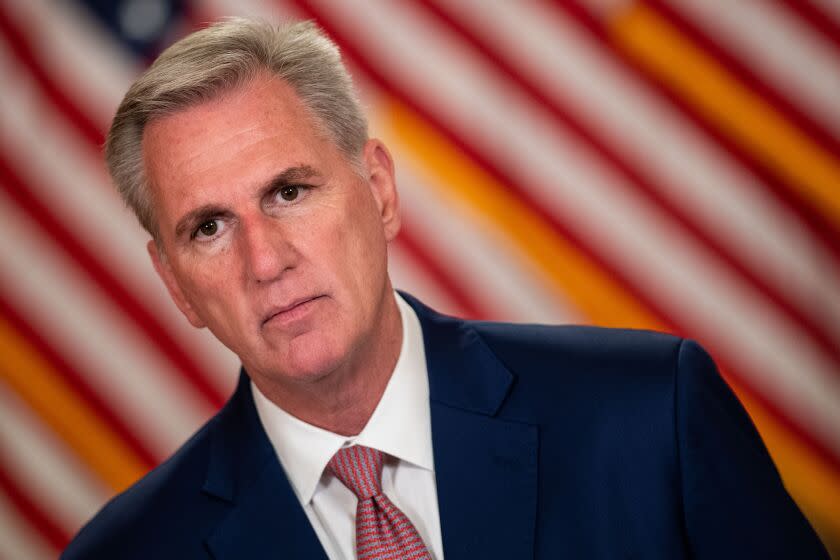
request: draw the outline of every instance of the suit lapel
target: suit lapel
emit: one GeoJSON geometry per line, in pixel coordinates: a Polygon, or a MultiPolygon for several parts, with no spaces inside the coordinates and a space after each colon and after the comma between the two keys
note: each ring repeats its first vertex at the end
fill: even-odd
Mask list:
{"type": "Polygon", "coordinates": [[[237,391],[218,419],[210,454],[209,468],[203,490],[209,496],[229,503],[231,510],[204,541],[213,556],[218,560],[230,559],[283,558],[326,559],[326,555],[305,513],[299,503],[262,427],[255,409],[248,378],[242,373],[237,391]]]}
{"type": "MultiPolygon", "coordinates": [[[[504,417],[502,404],[515,379],[470,326],[461,321],[438,315],[409,296],[403,295],[417,313],[422,325],[429,375],[433,445],[440,517],[445,559],[454,560],[481,557],[533,558],[537,495],[537,427],[504,417]]],[[[217,560],[275,557],[326,560],[326,556],[277,459],[256,413],[247,377],[243,373],[235,395],[217,419],[204,492],[213,498],[227,502],[231,509],[204,541],[208,549],[217,560]]]]}
{"type": "Polygon", "coordinates": [[[534,554],[534,537],[537,502],[537,465],[538,435],[536,425],[504,418],[502,405],[515,379],[473,329],[462,321],[437,315],[409,296],[404,296],[417,312],[422,325],[429,373],[432,428],[436,480],[445,559],[450,560],[485,557],[512,558],[532,558],[534,554]]]}

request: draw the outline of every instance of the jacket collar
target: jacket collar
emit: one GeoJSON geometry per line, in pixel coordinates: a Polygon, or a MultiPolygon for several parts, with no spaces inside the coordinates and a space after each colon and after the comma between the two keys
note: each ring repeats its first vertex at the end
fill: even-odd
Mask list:
{"type": "MultiPolygon", "coordinates": [[[[514,377],[467,322],[438,314],[405,293],[401,294],[416,311],[422,327],[428,368],[436,481],[445,558],[450,559],[481,557],[533,558],[537,481],[537,427],[502,417],[504,400],[513,387],[514,377]]],[[[217,559],[264,557],[269,550],[279,558],[327,558],[284,473],[259,420],[252,398],[249,379],[242,371],[236,392],[216,418],[204,490],[207,495],[231,503],[231,511],[205,540],[208,547],[217,559]]]]}
{"type": "Polygon", "coordinates": [[[504,417],[504,402],[514,387],[515,377],[496,356],[469,322],[437,314],[414,298],[403,294],[417,313],[422,325],[429,374],[432,432],[438,501],[445,559],[450,560],[486,557],[493,558],[533,558],[537,502],[537,466],[538,434],[536,425],[504,417]]]}
{"type": "Polygon", "coordinates": [[[207,495],[229,502],[233,508],[205,540],[206,545],[217,560],[263,558],[269,555],[278,558],[326,559],[326,555],[279,462],[259,420],[253,401],[249,379],[243,369],[235,393],[216,419],[216,426],[211,444],[209,463],[203,490],[207,495]]]}

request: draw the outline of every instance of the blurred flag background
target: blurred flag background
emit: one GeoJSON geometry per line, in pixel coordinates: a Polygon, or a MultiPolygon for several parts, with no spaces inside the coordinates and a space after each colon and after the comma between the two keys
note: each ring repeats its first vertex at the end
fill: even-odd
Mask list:
{"type": "Polygon", "coordinates": [[[51,558],[105,501],[167,456],[224,402],[235,381],[238,361],[206,332],[193,330],[172,305],[148,262],[144,234],[108,184],[100,149],[111,116],[130,82],[161,49],[189,31],[225,15],[316,19],[338,43],[355,76],[371,120],[371,133],[389,144],[397,163],[405,226],[391,253],[395,283],[447,312],[478,318],[536,322],[574,322],[664,330],[697,339],[709,349],[756,422],[790,491],[836,556],[840,559],[840,2],[836,0],[505,1],[149,0],[0,0],[0,304],[0,559],[51,558]]]}

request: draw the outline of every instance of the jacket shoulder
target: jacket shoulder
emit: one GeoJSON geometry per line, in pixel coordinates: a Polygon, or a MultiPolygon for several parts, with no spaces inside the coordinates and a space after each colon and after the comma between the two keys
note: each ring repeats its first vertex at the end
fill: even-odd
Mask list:
{"type": "Polygon", "coordinates": [[[616,375],[625,380],[631,372],[659,376],[673,374],[680,348],[685,340],[676,336],[654,331],[570,325],[518,325],[506,323],[476,322],[470,324],[493,352],[517,375],[533,371],[540,375],[560,376],[567,382],[569,376],[616,375]]]}
{"type": "MultiPolygon", "coordinates": [[[[581,433],[588,431],[594,442],[598,440],[597,434],[614,433],[637,436],[641,442],[652,425],[658,427],[662,446],[668,446],[672,443],[676,397],[680,365],[680,353],[686,345],[699,348],[695,343],[672,335],[650,331],[579,326],[514,325],[501,323],[471,323],[471,327],[513,377],[514,381],[502,413],[509,418],[535,422],[547,429],[555,425],[568,425],[570,418],[581,433]]],[[[699,368],[691,374],[699,376],[718,376],[712,363],[711,369],[699,368]]],[[[700,349],[698,355],[706,355],[700,349]]]]}
{"type": "Polygon", "coordinates": [[[167,553],[164,557],[169,557],[179,549],[182,540],[177,537],[186,531],[193,535],[202,521],[213,517],[215,509],[208,505],[209,498],[198,504],[197,500],[202,499],[201,489],[206,476],[212,436],[219,421],[218,413],[201,428],[168,459],[152,470],[131,486],[111,499],[81,530],[62,554],[61,559],[118,557],[122,558],[147,557],[151,543],[166,543],[167,553]]]}

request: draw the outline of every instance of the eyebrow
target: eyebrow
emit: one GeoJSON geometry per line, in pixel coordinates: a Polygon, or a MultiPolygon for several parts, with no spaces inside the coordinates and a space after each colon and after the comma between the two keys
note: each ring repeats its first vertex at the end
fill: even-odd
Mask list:
{"type": "MultiPolygon", "coordinates": [[[[188,231],[200,224],[221,216],[231,215],[228,210],[215,204],[207,204],[187,212],[177,223],[175,229],[175,236],[178,240],[188,231]]],[[[288,168],[275,176],[262,187],[259,192],[259,199],[261,200],[270,195],[280,188],[293,184],[298,181],[311,178],[318,175],[317,171],[309,165],[303,165],[288,168]]]]}
{"type": "Polygon", "coordinates": [[[280,173],[273,178],[260,190],[259,197],[262,200],[274,193],[279,189],[286,186],[294,184],[299,181],[312,178],[319,175],[315,169],[308,165],[302,165],[289,168],[280,173]]]}
{"type": "Polygon", "coordinates": [[[180,239],[188,230],[192,230],[194,226],[202,224],[215,218],[229,214],[229,212],[222,207],[212,204],[207,204],[192,210],[182,217],[178,222],[175,229],[175,235],[176,239],[180,239]]]}

